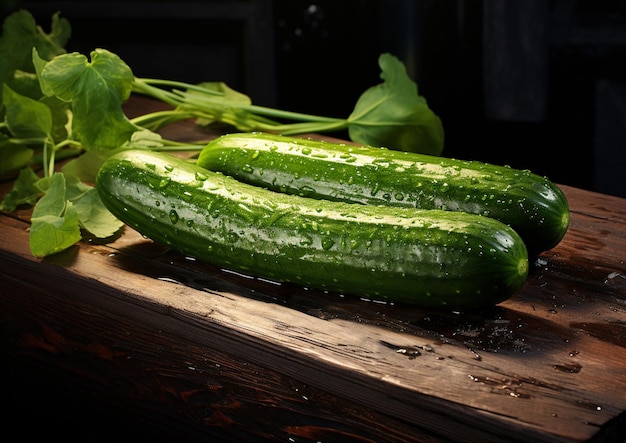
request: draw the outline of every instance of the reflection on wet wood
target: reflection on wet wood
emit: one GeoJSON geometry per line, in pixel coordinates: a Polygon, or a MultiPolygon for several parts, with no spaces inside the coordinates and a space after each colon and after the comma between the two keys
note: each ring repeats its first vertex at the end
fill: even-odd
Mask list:
{"type": "Polygon", "coordinates": [[[354,298],[261,280],[203,264],[157,245],[129,229],[111,245],[81,244],[59,255],[40,260],[30,257],[25,216],[1,216],[0,247],[0,321],[5,332],[2,344],[12,359],[54,372],[65,390],[89,391],[91,398],[121,410],[159,435],[183,441],[211,435],[224,441],[486,442],[517,441],[558,442],[617,441],[624,428],[626,399],[626,200],[563,186],[572,207],[572,226],[561,244],[535,259],[527,284],[515,296],[492,309],[479,312],[438,312],[354,298]]]}

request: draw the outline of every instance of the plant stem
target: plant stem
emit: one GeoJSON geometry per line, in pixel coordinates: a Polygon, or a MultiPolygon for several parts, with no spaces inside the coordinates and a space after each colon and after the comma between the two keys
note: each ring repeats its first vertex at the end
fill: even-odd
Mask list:
{"type": "Polygon", "coordinates": [[[241,109],[261,115],[270,116],[284,119],[295,120],[306,122],[328,122],[337,123],[345,121],[345,119],[312,115],[310,114],[287,111],[255,105],[245,105],[240,107],[241,109]]]}
{"type": "MultiPolygon", "coordinates": [[[[67,148],[56,151],[55,158],[57,162],[65,159],[78,156],[79,154],[83,153],[83,149],[77,148],[67,148]]],[[[47,171],[45,160],[46,156],[43,152],[33,156],[32,163],[35,164],[41,162],[44,166],[44,171],[47,171]]]]}
{"type": "Polygon", "coordinates": [[[197,117],[193,112],[185,112],[177,110],[167,110],[165,111],[158,111],[141,115],[130,120],[134,124],[154,131],[160,128],[179,121],[197,117]]]}
{"type": "Polygon", "coordinates": [[[46,177],[50,177],[54,174],[55,158],[55,149],[48,149],[48,146],[51,145],[47,140],[44,144],[44,162],[47,162],[48,164],[44,166],[44,174],[46,177]]]}
{"type": "Polygon", "coordinates": [[[185,89],[213,95],[223,96],[223,93],[200,86],[178,81],[167,80],[148,78],[136,78],[135,81],[141,83],[141,84],[154,85],[170,86],[172,87],[185,89]]]}
{"type": "Polygon", "coordinates": [[[181,82],[153,79],[138,79],[134,82],[134,91],[140,93],[148,95],[175,107],[174,110],[150,114],[133,119],[134,123],[154,130],[179,120],[190,118],[200,118],[205,119],[209,122],[217,121],[233,126],[239,130],[246,131],[264,131],[292,135],[313,132],[329,132],[341,130],[347,128],[349,124],[347,119],[320,116],[283,110],[228,100],[224,95],[216,91],[206,88],[181,82]],[[168,91],[154,85],[182,88],[168,91]],[[295,121],[293,123],[283,123],[274,119],[295,121]]]}

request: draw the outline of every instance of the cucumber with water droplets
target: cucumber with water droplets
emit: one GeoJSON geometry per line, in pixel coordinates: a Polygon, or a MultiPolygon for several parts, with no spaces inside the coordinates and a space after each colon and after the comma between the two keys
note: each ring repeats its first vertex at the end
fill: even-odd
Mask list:
{"type": "Polygon", "coordinates": [[[513,229],[494,219],[460,212],[383,207],[319,200],[273,192],[200,167],[172,155],[147,151],[125,151],[108,158],[98,172],[96,186],[102,201],[114,215],[141,234],[181,252],[218,266],[260,277],[317,289],[427,307],[457,309],[476,308],[495,304],[508,298],[525,283],[528,271],[528,256],[524,242],[513,229]]]}
{"type": "Polygon", "coordinates": [[[365,204],[468,212],[495,218],[514,228],[526,242],[529,252],[533,254],[547,250],[558,244],[569,227],[569,207],[565,195],[557,186],[546,178],[527,171],[475,161],[466,161],[372,147],[365,147],[260,133],[234,133],[219,137],[205,146],[197,161],[200,166],[232,176],[242,181],[276,191],[316,198],[365,204]]]}

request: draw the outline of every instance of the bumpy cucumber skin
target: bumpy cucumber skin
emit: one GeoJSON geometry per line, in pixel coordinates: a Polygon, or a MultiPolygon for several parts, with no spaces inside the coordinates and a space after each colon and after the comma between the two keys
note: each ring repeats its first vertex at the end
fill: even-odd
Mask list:
{"type": "Polygon", "coordinates": [[[536,254],[552,248],[560,242],[569,227],[569,208],[567,200],[560,188],[546,178],[527,171],[475,161],[466,161],[371,147],[362,147],[261,133],[234,133],[222,136],[209,143],[202,151],[197,162],[199,166],[233,176],[239,180],[276,191],[316,198],[365,204],[468,212],[494,218],[514,228],[526,242],[529,253],[536,254]]]}
{"type": "Polygon", "coordinates": [[[99,171],[96,184],[100,197],[110,211],[129,226],[155,241],[214,265],[281,282],[289,282],[307,287],[432,308],[468,309],[494,305],[508,298],[524,284],[528,271],[528,257],[525,244],[515,231],[494,219],[463,213],[369,206],[312,199],[269,191],[205,169],[168,154],[137,150],[118,153],[108,159],[99,171]]]}

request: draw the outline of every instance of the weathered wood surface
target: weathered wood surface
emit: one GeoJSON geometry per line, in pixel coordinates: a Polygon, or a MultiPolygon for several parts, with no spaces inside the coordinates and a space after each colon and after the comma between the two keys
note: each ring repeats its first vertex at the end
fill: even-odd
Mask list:
{"type": "MultiPolygon", "coordinates": [[[[0,321],[8,354],[23,362],[33,361],[64,379],[69,389],[88,390],[92,397],[130,414],[164,436],[176,436],[179,441],[205,435],[228,441],[281,441],[552,442],[623,441],[626,399],[626,200],[563,186],[571,205],[572,224],[562,243],[535,260],[527,283],[514,297],[486,312],[445,313],[351,298],[259,280],[206,265],[167,250],[129,229],[113,243],[102,245],[83,243],[63,253],[39,261],[28,251],[27,212],[0,216],[0,321]]],[[[195,131],[190,127],[180,129],[181,139],[195,131]]]]}

